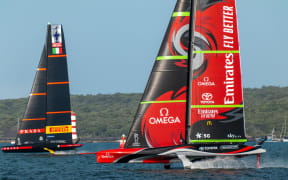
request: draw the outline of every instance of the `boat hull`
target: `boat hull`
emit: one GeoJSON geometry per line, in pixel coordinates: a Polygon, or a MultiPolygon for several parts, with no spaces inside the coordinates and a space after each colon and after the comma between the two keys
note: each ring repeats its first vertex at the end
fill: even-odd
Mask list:
{"type": "Polygon", "coordinates": [[[259,146],[247,146],[243,145],[237,148],[223,149],[223,147],[230,147],[226,145],[222,145],[222,150],[220,146],[203,146],[183,145],[181,146],[175,146],[159,148],[144,148],[118,149],[106,150],[97,152],[97,162],[100,163],[161,163],[168,164],[176,162],[181,162],[180,156],[183,156],[191,161],[191,162],[210,158],[223,157],[229,156],[232,157],[241,157],[251,155],[256,155],[267,152],[259,146]]]}
{"type": "Polygon", "coordinates": [[[82,147],[84,145],[80,144],[54,144],[56,145],[52,144],[54,145],[34,145],[16,146],[4,146],[1,148],[2,152],[9,153],[23,153],[40,152],[46,152],[55,151],[72,150],[78,147],[82,147]]]}

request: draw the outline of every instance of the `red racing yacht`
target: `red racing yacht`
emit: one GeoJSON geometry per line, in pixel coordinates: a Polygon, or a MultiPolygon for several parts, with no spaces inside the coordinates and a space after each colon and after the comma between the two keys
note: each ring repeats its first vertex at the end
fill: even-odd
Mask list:
{"type": "Polygon", "coordinates": [[[244,145],[247,141],[245,134],[244,119],[244,108],[240,64],[239,44],[235,0],[177,0],[176,5],[151,73],[128,136],[122,148],[97,152],[97,163],[163,163],[168,168],[172,162],[182,162],[185,168],[192,162],[209,158],[222,157],[241,157],[251,155],[257,155],[259,161],[260,155],[266,151],[260,147],[263,141],[254,146],[244,145]]]}

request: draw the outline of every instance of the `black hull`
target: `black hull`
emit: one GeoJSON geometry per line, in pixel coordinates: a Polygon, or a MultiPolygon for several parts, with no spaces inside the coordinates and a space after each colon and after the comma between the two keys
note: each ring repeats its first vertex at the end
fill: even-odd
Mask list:
{"type": "Polygon", "coordinates": [[[73,150],[84,145],[80,144],[51,144],[49,145],[34,145],[28,146],[30,145],[20,146],[4,146],[1,148],[3,153],[32,153],[45,152],[56,151],[73,150]]]}

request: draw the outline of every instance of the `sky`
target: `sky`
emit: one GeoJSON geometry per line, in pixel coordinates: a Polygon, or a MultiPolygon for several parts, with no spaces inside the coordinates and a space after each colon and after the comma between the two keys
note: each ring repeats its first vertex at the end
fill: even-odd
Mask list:
{"type": "MultiPolygon", "coordinates": [[[[71,94],[96,94],[131,93],[142,93],[145,87],[156,57],[163,37],[175,5],[176,0],[147,0],[143,1],[137,0],[64,0],[2,0],[0,7],[0,18],[1,22],[0,35],[1,42],[0,47],[0,99],[6,99],[24,97],[28,97],[31,89],[43,46],[45,42],[47,23],[58,24],[63,24],[68,60],[70,87],[71,94]]],[[[263,86],[288,86],[288,60],[287,56],[288,28],[288,0],[237,0],[238,27],[239,33],[243,86],[247,88],[259,88],[263,86]]]]}

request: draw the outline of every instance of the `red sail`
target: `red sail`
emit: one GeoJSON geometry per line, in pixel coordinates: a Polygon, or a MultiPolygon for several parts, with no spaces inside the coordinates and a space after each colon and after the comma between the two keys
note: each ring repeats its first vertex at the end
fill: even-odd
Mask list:
{"type": "Polygon", "coordinates": [[[194,39],[195,39],[194,52],[194,58],[192,64],[193,70],[205,64],[205,71],[199,76],[194,78],[192,83],[191,130],[190,138],[192,143],[201,143],[246,142],[244,130],[243,107],[242,85],[241,78],[240,62],[238,36],[235,0],[215,1],[202,1],[198,3],[196,15],[196,19],[194,39]]]}
{"type": "Polygon", "coordinates": [[[178,12],[189,11],[190,9],[190,0],[178,0],[173,14],[165,35],[148,82],[140,104],[134,121],[129,133],[125,146],[125,148],[148,147],[162,147],[183,144],[185,141],[186,105],[187,67],[187,54],[189,38],[189,16],[186,14],[179,16],[178,12]]]}

